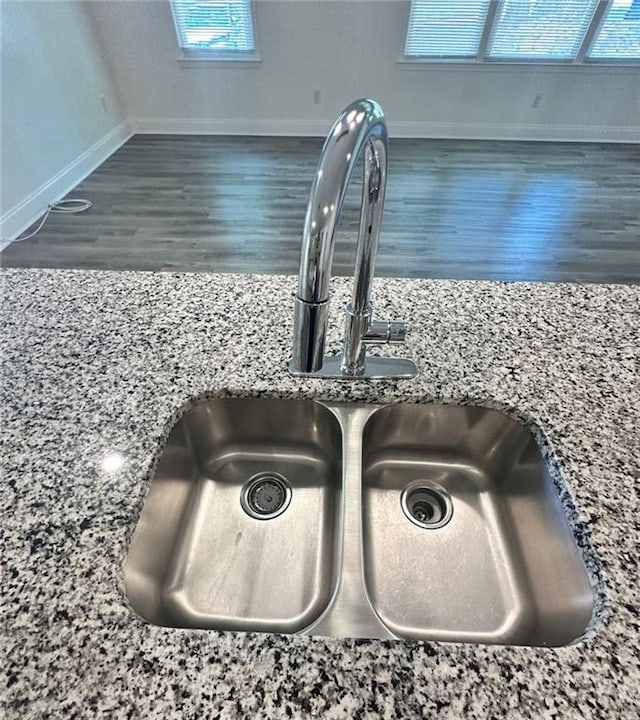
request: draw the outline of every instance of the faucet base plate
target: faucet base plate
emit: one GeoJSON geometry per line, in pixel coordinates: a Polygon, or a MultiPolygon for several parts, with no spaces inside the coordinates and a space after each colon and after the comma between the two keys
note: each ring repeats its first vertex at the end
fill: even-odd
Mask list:
{"type": "Polygon", "coordinates": [[[364,371],[358,375],[346,374],[342,368],[342,355],[324,357],[322,367],[316,372],[302,372],[295,369],[292,362],[289,366],[289,371],[293,376],[304,377],[334,379],[350,381],[361,379],[372,380],[405,379],[414,377],[417,373],[417,368],[414,362],[407,358],[371,356],[367,356],[364,371]]]}

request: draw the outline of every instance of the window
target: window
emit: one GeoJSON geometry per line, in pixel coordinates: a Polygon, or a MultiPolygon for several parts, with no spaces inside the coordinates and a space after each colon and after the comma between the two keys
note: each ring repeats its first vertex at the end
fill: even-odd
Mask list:
{"type": "Polygon", "coordinates": [[[241,59],[252,56],[255,50],[255,45],[250,0],[171,0],[178,41],[181,48],[188,51],[194,51],[209,54],[219,59],[241,59]]]}
{"type": "Polygon", "coordinates": [[[565,0],[561,2],[554,0],[505,0],[500,5],[495,21],[489,47],[488,56],[498,58],[510,58],[571,59],[576,57],[599,0],[565,0]]]}
{"type": "Polygon", "coordinates": [[[490,0],[459,0],[455,2],[448,0],[421,0],[412,4],[405,50],[406,56],[441,57],[474,57],[477,53],[485,22],[485,18],[490,0]]]}
{"type": "Polygon", "coordinates": [[[636,59],[640,57],[640,0],[614,0],[596,38],[588,57],[596,59],[636,59]]]}
{"type": "Polygon", "coordinates": [[[611,61],[636,62],[640,60],[640,0],[455,0],[412,0],[404,56],[409,60],[437,60],[502,62],[517,61],[540,61],[579,64],[583,62],[611,61]]]}

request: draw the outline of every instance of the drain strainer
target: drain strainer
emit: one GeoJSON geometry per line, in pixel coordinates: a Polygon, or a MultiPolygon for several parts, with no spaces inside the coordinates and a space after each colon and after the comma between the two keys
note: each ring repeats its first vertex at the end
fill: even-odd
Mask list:
{"type": "Polygon", "coordinates": [[[243,486],[241,494],[241,505],[245,512],[253,518],[263,520],[275,518],[286,510],[291,500],[292,492],[291,487],[283,476],[272,472],[264,472],[254,476],[243,486]]]}
{"type": "Polygon", "coordinates": [[[402,492],[400,500],[402,509],[409,520],[420,527],[428,529],[435,529],[443,527],[452,518],[453,508],[450,497],[442,488],[435,484],[424,480],[419,480],[412,483],[402,492]]]}

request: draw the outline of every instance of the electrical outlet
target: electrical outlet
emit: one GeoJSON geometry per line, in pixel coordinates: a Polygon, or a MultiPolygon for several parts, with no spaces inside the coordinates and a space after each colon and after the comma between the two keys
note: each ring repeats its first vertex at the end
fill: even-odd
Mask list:
{"type": "Polygon", "coordinates": [[[321,100],[321,91],[319,90],[314,90],[313,95],[313,104],[317,105],[320,104],[321,100]]]}
{"type": "Polygon", "coordinates": [[[543,93],[536,93],[533,100],[531,104],[531,108],[536,109],[538,108],[541,103],[543,97],[543,93]]]}
{"type": "Polygon", "coordinates": [[[100,99],[104,112],[106,113],[108,112],[108,108],[105,96],[101,94],[100,99]]]}

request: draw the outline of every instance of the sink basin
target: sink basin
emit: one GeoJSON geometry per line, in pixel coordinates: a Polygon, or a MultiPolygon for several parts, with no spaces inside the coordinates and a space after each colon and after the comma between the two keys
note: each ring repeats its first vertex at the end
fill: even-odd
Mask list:
{"type": "Polygon", "coordinates": [[[328,605],[338,579],[339,520],[341,513],[341,438],[338,420],[326,407],[310,401],[286,401],[267,399],[215,399],[190,409],[172,430],[150,487],[124,569],[127,594],[133,608],[146,619],[158,625],[296,633],[312,623],[328,605]]]}
{"type": "Polygon", "coordinates": [[[365,426],[363,448],[363,565],[368,596],[379,618],[395,635],[407,638],[526,645],[565,645],[578,637],[585,629],[592,614],[592,595],[589,580],[568,526],[555,489],[546,472],[544,461],[531,433],[524,426],[501,413],[477,407],[394,405],[375,412],[365,426]]]}
{"type": "Polygon", "coordinates": [[[150,622],[165,626],[308,634],[341,637],[397,638],[523,645],[563,645],[578,639],[591,621],[593,598],[589,579],[540,449],[526,427],[500,412],[476,407],[395,404],[385,406],[268,399],[214,399],[191,408],[174,427],[162,452],[124,566],[126,593],[133,609],[150,622]]]}

